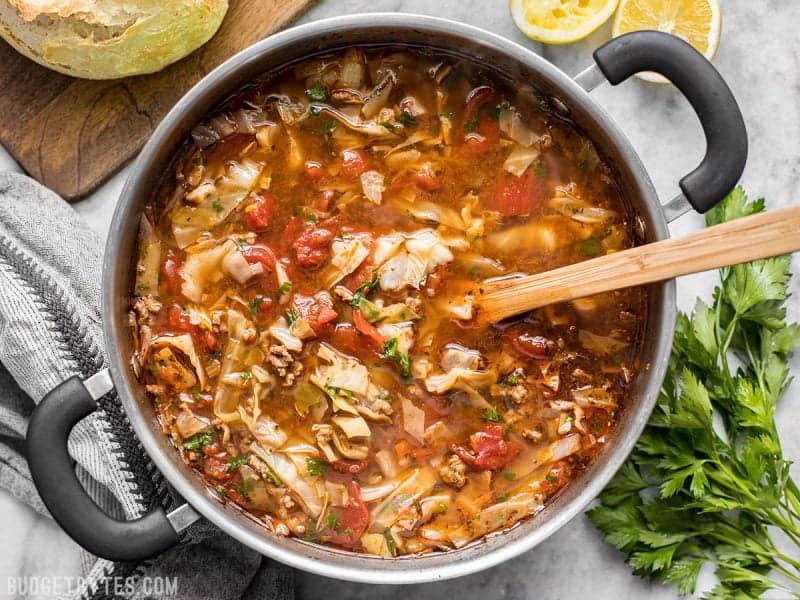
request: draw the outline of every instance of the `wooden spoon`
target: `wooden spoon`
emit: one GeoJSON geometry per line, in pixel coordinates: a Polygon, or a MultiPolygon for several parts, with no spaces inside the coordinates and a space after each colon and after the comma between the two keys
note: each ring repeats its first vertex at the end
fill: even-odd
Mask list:
{"type": "Polygon", "coordinates": [[[494,279],[481,282],[475,294],[479,322],[491,323],[550,304],[567,301],[603,292],[661,281],[684,275],[790,253],[800,250],[800,204],[787,208],[761,213],[711,227],[683,237],[664,240],[617,252],[538,274],[494,279]]]}

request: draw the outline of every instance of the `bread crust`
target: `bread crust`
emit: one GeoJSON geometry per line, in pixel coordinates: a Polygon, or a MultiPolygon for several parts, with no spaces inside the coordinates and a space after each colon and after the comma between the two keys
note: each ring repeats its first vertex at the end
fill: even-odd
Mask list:
{"type": "Polygon", "coordinates": [[[155,72],[182,58],[209,40],[220,26],[228,7],[228,0],[182,0],[178,2],[153,0],[0,0],[0,36],[21,53],[42,65],[68,75],[92,79],[110,79],[155,72]]]}

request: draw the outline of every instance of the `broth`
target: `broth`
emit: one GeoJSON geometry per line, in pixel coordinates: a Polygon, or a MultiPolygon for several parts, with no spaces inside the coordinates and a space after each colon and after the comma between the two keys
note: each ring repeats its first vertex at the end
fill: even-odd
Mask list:
{"type": "Polygon", "coordinates": [[[627,289],[540,309],[511,322],[486,327],[475,325],[471,292],[478,281],[520,272],[533,273],[634,246],[633,218],[609,169],[590,142],[571,124],[551,113],[535,94],[488,75],[477,65],[423,49],[353,49],[314,58],[247,87],[193,131],[161,196],[142,215],[131,315],[135,372],[152,398],[166,435],[224,501],[236,503],[275,533],[385,557],[457,548],[537,513],[552,496],[579,475],[613,434],[618,412],[630,400],[628,387],[637,373],[646,299],[644,288],[627,289]]]}

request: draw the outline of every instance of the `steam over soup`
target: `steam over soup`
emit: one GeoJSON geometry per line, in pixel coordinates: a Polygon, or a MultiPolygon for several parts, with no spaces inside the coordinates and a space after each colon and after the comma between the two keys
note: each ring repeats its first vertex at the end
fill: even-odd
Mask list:
{"type": "Polygon", "coordinates": [[[470,292],[480,280],[522,272],[533,273],[633,246],[633,219],[609,170],[588,140],[527,88],[505,84],[476,65],[425,50],[382,48],[320,56],[249,86],[193,131],[161,196],[142,216],[131,316],[135,370],[185,461],[200,473],[223,501],[235,503],[275,533],[385,557],[460,547],[532,515],[582,471],[613,434],[618,411],[630,400],[628,387],[637,372],[645,302],[643,289],[629,289],[538,310],[509,324],[477,326],[470,292]]]}

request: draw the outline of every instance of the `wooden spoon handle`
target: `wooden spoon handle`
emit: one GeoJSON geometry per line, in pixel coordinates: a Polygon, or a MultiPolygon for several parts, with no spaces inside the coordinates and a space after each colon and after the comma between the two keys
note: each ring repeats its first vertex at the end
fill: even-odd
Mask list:
{"type": "Polygon", "coordinates": [[[488,322],[495,322],[545,305],[567,301],[603,292],[665,280],[679,276],[793,252],[800,250],[800,204],[786,208],[757,214],[705,229],[684,237],[669,239],[602,256],[538,274],[483,282],[476,295],[480,320],[488,322]]]}

